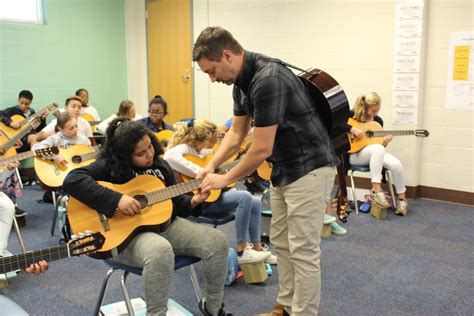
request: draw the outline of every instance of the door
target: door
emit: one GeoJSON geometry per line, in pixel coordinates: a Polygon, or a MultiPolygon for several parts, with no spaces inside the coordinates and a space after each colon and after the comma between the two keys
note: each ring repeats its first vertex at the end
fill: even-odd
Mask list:
{"type": "Polygon", "coordinates": [[[193,117],[192,104],[192,45],[190,21],[190,0],[148,0],[146,5],[147,9],[147,42],[149,93],[149,100],[156,95],[160,95],[167,101],[169,115],[165,118],[166,122],[172,124],[181,119],[193,117]]]}

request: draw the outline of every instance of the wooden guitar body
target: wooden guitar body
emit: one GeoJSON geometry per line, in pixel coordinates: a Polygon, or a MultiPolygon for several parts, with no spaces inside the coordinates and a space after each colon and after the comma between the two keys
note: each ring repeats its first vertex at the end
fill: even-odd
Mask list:
{"type": "MultiPolygon", "coordinates": [[[[372,144],[383,144],[384,137],[365,137],[361,139],[354,137],[349,133],[348,135],[350,143],[351,149],[350,147],[349,153],[355,153],[359,151],[365,147],[372,144]]],[[[370,121],[365,123],[361,123],[353,118],[349,118],[348,124],[352,126],[360,129],[365,132],[368,131],[379,131],[383,130],[382,126],[378,122],[374,121],[370,121]]]]}
{"type": "Polygon", "coordinates": [[[20,115],[16,114],[18,115],[13,115],[11,118],[12,121],[18,123],[22,126],[18,129],[13,129],[12,127],[8,126],[5,124],[0,122],[0,129],[7,135],[9,139],[13,138],[16,134],[23,130],[28,128],[29,126],[28,120],[24,117],[20,115]]]}
{"type": "MultiPolygon", "coordinates": [[[[140,214],[133,216],[128,216],[118,212],[111,218],[107,218],[71,196],[68,202],[68,216],[73,232],[88,230],[92,230],[101,233],[105,238],[105,242],[101,249],[90,256],[96,258],[106,258],[112,256],[112,252],[116,247],[119,252],[125,248],[129,241],[135,237],[140,232],[152,230],[158,226],[171,218],[173,205],[170,199],[153,204],[145,202],[140,214]],[[109,228],[104,230],[104,221],[106,221],[109,228]]],[[[154,191],[165,188],[164,184],[157,178],[151,175],[141,175],[124,184],[114,184],[106,182],[98,182],[100,185],[129,196],[133,197],[138,200],[146,199],[143,195],[148,192],[154,191]]]]}
{"type": "Polygon", "coordinates": [[[46,160],[38,158],[35,158],[34,163],[34,169],[39,180],[44,186],[53,190],[62,187],[65,178],[70,171],[79,167],[86,166],[95,161],[95,158],[76,162],[76,157],[94,152],[92,148],[84,144],[76,144],[69,147],[59,149],[59,154],[69,162],[66,164],[58,164],[51,160],[46,160]]]}
{"type": "Polygon", "coordinates": [[[162,130],[162,131],[154,133],[158,141],[162,147],[164,149],[165,149],[168,143],[172,138],[174,134],[174,131],[170,130],[162,130]]]}

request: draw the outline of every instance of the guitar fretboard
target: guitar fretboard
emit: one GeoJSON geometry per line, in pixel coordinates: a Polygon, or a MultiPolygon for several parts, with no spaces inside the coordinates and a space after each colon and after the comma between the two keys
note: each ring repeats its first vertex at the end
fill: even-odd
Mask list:
{"type": "Polygon", "coordinates": [[[25,152],[14,155],[9,157],[1,158],[0,159],[0,165],[5,165],[10,162],[22,160],[35,156],[35,152],[33,151],[27,151],[29,152],[25,152]]]}
{"type": "Polygon", "coordinates": [[[82,162],[97,158],[99,154],[99,150],[95,149],[92,152],[80,155],[81,161],[82,162]]]}
{"type": "Polygon", "coordinates": [[[65,258],[70,257],[69,245],[65,244],[45,249],[38,250],[17,255],[6,257],[0,257],[0,273],[5,273],[29,267],[32,263],[36,263],[42,260],[53,261],[65,258]]]}
{"type": "Polygon", "coordinates": [[[385,130],[383,131],[370,131],[371,134],[374,134],[370,137],[383,137],[391,134],[392,135],[396,136],[415,135],[415,130],[385,130]]]}
{"type": "Polygon", "coordinates": [[[198,189],[203,179],[201,177],[200,179],[196,179],[186,182],[181,183],[168,187],[158,190],[146,193],[145,195],[148,201],[148,205],[154,204],[175,197],[192,191],[198,189]]]}

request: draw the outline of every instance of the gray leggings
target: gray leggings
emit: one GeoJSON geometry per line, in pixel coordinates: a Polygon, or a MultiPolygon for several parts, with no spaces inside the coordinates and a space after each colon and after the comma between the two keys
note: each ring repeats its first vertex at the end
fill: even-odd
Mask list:
{"type": "Polygon", "coordinates": [[[174,256],[194,256],[202,259],[203,267],[203,275],[205,282],[205,289],[206,305],[209,310],[218,310],[223,302],[224,292],[224,284],[227,272],[228,242],[224,234],[218,230],[201,224],[197,224],[178,217],[171,224],[168,229],[160,234],[149,232],[139,234],[131,241],[124,251],[114,258],[118,262],[143,269],[142,278],[142,284],[146,302],[148,315],[166,315],[170,284],[174,270],[174,256]]]}

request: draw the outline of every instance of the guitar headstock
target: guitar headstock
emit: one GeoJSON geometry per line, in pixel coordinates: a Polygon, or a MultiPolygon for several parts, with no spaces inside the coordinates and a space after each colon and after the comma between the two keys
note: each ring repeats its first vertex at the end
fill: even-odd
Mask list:
{"type": "Polygon", "coordinates": [[[427,130],[426,130],[419,129],[415,130],[415,136],[420,137],[428,137],[429,135],[429,131],[427,130]]]}
{"type": "Polygon", "coordinates": [[[46,107],[47,110],[50,111],[57,110],[55,109],[59,108],[59,105],[58,104],[54,102],[54,103],[51,104],[46,107]]]}
{"type": "Polygon", "coordinates": [[[99,232],[86,231],[85,233],[80,233],[77,235],[73,235],[69,244],[69,251],[71,256],[79,256],[85,254],[89,254],[101,249],[105,241],[105,237],[99,232]]]}
{"type": "Polygon", "coordinates": [[[38,157],[47,160],[53,160],[58,153],[59,155],[59,148],[57,147],[49,147],[47,148],[39,149],[34,151],[37,158],[38,157]]]}

